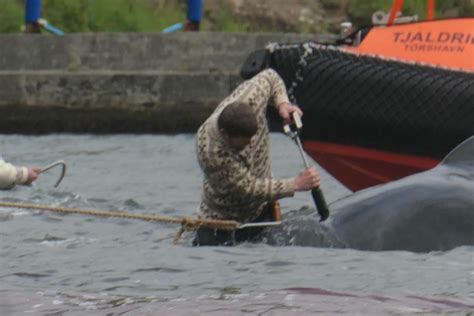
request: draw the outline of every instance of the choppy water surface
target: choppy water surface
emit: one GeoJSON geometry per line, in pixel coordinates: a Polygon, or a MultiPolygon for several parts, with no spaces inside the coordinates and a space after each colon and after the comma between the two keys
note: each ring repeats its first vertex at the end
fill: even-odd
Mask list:
{"type": "MultiPolygon", "coordinates": [[[[51,212],[0,208],[0,315],[36,315],[125,315],[254,314],[277,315],[318,313],[331,314],[467,314],[474,311],[474,247],[461,247],[451,251],[420,254],[405,252],[368,252],[345,249],[291,247],[275,247],[264,244],[243,244],[236,247],[191,247],[192,234],[187,232],[176,246],[171,243],[179,227],[175,225],[114,218],[104,218],[82,215],[64,215],[51,212]]],[[[59,188],[53,188],[59,169],[43,174],[33,187],[18,187],[10,191],[0,191],[0,200],[79,208],[122,211],[173,216],[196,215],[202,177],[194,154],[194,135],[161,136],[153,135],[87,136],[55,135],[38,137],[2,135],[0,139],[0,152],[5,160],[21,165],[43,166],[60,159],[67,161],[68,173],[59,188]]],[[[302,160],[294,144],[284,136],[274,134],[272,138],[272,155],[275,176],[287,177],[295,175],[302,168],[302,160]]],[[[327,174],[323,174],[323,189],[329,202],[350,193],[327,174]]],[[[283,213],[313,206],[310,194],[298,193],[295,198],[283,200],[283,213]]]]}

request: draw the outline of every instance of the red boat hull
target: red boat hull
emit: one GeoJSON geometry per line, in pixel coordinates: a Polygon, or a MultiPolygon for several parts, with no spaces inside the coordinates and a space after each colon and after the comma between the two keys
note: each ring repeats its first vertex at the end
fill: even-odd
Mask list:
{"type": "MultiPolygon", "coordinates": [[[[252,53],[242,67],[241,74],[244,79],[250,78],[264,68],[274,68],[284,80],[291,100],[304,111],[301,139],[312,158],[344,185],[354,191],[395,180],[433,167],[456,146],[474,133],[474,18],[470,17],[386,26],[376,26],[360,29],[332,44],[311,42],[296,44],[270,44],[265,50],[252,53]]],[[[269,118],[278,124],[282,124],[278,114],[269,109],[269,118]]]]}
{"type": "Polygon", "coordinates": [[[303,144],[306,151],[318,164],[352,191],[356,191],[379,184],[389,182],[422,171],[427,170],[437,165],[440,161],[435,159],[408,155],[398,154],[385,151],[362,148],[361,147],[307,140],[303,144]]]}

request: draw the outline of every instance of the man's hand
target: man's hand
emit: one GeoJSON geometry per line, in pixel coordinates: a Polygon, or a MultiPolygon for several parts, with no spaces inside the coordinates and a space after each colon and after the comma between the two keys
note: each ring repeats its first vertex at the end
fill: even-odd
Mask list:
{"type": "Polygon", "coordinates": [[[305,170],[299,173],[299,174],[296,178],[295,176],[294,187],[295,191],[307,191],[320,186],[320,178],[319,174],[315,168],[316,167],[312,167],[310,168],[305,170]]]}
{"type": "Polygon", "coordinates": [[[280,116],[283,120],[284,124],[290,124],[291,122],[291,113],[296,112],[298,113],[301,118],[303,114],[303,112],[298,106],[285,102],[279,105],[279,114],[280,116]]]}
{"type": "Polygon", "coordinates": [[[34,168],[26,168],[28,169],[28,173],[27,180],[25,183],[27,185],[29,185],[37,179],[41,168],[37,168],[33,167],[34,168]]]}

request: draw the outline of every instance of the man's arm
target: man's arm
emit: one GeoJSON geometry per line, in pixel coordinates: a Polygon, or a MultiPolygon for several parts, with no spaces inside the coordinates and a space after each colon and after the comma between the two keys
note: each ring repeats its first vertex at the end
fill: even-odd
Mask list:
{"type": "Polygon", "coordinates": [[[270,90],[269,101],[271,105],[275,106],[278,110],[280,116],[283,120],[284,124],[290,123],[290,116],[292,112],[296,112],[302,117],[303,113],[299,107],[291,103],[289,99],[285,85],[282,79],[277,72],[272,69],[268,69],[261,72],[257,77],[263,77],[268,81],[270,90]]]}
{"type": "Polygon", "coordinates": [[[271,69],[266,69],[258,74],[253,78],[251,80],[256,82],[260,87],[265,89],[262,84],[257,83],[263,78],[268,84],[269,92],[269,96],[268,102],[272,105],[278,108],[281,104],[286,103],[290,103],[285,85],[282,79],[275,70],[271,69]]]}
{"type": "Polygon", "coordinates": [[[229,193],[229,198],[236,199],[257,201],[266,201],[280,199],[280,198],[293,196],[295,192],[294,188],[295,184],[293,178],[284,179],[264,178],[258,178],[252,175],[243,163],[233,159],[224,159],[220,165],[214,166],[206,172],[210,185],[216,190],[221,190],[224,194],[229,193]]]}
{"type": "Polygon", "coordinates": [[[207,174],[210,185],[216,190],[221,189],[223,194],[228,193],[232,195],[232,198],[246,200],[248,199],[262,201],[277,200],[286,197],[292,197],[296,191],[308,191],[315,187],[319,187],[320,179],[319,174],[314,167],[301,171],[298,175],[293,178],[278,179],[274,178],[258,178],[252,175],[245,166],[237,161],[227,161],[226,165],[215,166],[207,174]]]}
{"type": "Polygon", "coordinates": [[[37,179],[39,170],[39,168],[17,167],[13,165],[2,160],[0,160],[0,190],[5,190],[10,189],[19,184],[25,185],[30,184],[37,179]]]}

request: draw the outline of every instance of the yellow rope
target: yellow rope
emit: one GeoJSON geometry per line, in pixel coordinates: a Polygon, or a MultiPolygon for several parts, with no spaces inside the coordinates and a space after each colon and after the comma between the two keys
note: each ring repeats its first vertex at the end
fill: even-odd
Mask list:
{"type": "Polygon", "coordinates": [[[136,214],[119,211],[111,211],[93,210],[77,208],[56,207],[52,206],[44,205],[21,203],[7,202],[0,201],[0,207],[5,207],[25,209],[33,209],[63,213],[88,215],[106,217],[115,217],[131,219],[136,219],[148,221],[154,221],[168,223],[181,224],[181,228],[173,242],[177,242],[184,231],[196,230],[200,227],[207,227],[212,229],[227,230],[231,231],[236,229],[240,226],[239,222],[231,220],[198,219],[186,216],[178,217],[163,216],[159,215],[140,214],[136,214]]]}

